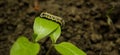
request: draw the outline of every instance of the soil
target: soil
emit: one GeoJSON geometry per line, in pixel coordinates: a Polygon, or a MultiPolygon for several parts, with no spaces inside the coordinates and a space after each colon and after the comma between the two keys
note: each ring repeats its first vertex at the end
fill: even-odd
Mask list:
{"type": "MultiPolygon", "coordinates": [[[[9,52],[12,45],[15,41],[20,35],[23,35],[31,39],[33,33],[33,29],[32,28],[35,17],[39,16],[40,13],[44,11],[46,11],[55,15],[59,16],[63,18],[65,22],[65,24],[62,28],[62,33],[58,41],[58,43],[65,41],[66,41],[70,42],[74,44],[79,48],[86,52],[87,54],[88,55],[120,55],[120,0],[0,0],[0,55],[9,55],[9,52]],[[112,8],[114,9],[109,13],[110,20],[113,22],[110,22],[106,16],[107,12],[112,8]]],[[[45,55],[46,51],[47,51],[50,43],[51,43],[50,40],[49,40],[42,44],[41,50],[43,50],[37,55],[45,55]]],[[[61,55],[54,49],[53,49],[50,54],[51,55],[61,55]]]]}

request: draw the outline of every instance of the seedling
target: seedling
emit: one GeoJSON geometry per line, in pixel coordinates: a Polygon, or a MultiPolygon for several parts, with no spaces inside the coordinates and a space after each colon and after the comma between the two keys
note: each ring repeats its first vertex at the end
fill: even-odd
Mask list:
{"type": "Polygon", "coordinates": [[[42,45],[38,44],[38,40],[39,41],[44,38],[47,38],[48,35],[52,41],[52,43],[50,47],[46,53],[46,55],[49,55],[50,52],[53,47],[61,54],[64,55],[86,55],[86,53],[85,53],[81,50],[71,43],[67,42],[63,42],[58,44],[56,44],[57,39],[60,37],[61,31],[61,27],[64,23],[65,22],[61,19],[63,18],[58,17],[48,13],[45,12],[41,13],[40,17],[36,17],[35,19],[33,28],[34,32],[33,39],[35,41],[31,42],[25,37],[24,36],[20,36],[17,40],[13,45],[10,51],[10,55],[36,55],[38,54],[40,50],[40,46],[42,45]]]}

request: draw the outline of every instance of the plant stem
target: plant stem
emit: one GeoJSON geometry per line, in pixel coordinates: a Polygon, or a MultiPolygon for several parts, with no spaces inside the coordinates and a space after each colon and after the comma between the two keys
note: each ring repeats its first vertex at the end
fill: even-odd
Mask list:
{"type": "Polygon", "coordinates": [[[49,54],[51,51],[54,44],[51,44],[46,54],[46,55],[50,55],[49,54]]]}

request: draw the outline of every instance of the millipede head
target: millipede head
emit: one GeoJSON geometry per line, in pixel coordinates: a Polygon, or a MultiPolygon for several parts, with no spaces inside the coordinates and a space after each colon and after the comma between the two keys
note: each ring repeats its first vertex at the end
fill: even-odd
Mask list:
{"type": "Polygon", "coordinates": [[[46,12],[42,12],[40,15],[40,17],[44,17],[45,18],[56,22],[60,24],[60,25],[64,25],[64,20],[60,17],[56,16],[46,12]]]}

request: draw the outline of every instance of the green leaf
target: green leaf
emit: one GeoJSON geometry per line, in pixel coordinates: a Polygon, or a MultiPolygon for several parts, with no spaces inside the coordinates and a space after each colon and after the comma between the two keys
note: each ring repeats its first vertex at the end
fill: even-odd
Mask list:
{"type": "Polygon", "coordinates": [[[55,44],[55,48],[60,54],[65,55],[86,55],[86,53],[85,53],[74,45],[68,42],[63,42],[59,44],[55,44]]]}
{"type": "Polygon", "coordinates": [[[37,55],[38,54],[40,49],[40,45],[37,43],[33,43],[31,42],[26,38],[22,36],[20,37],[19,37],[15,43],[13,45],[10,51],[10,55],[37,55]]]}
{"type": "Polygon", "coordinates": [[[36,37],[34,37],[36,42],[39,40],[43,39],[45,37],[55,30],[59,25],[59,24],[50,20],[43,18],[37,17],[36,19],[35,17],[34,28],[33,26],[34,32],[35,35],[36,33],[36,37]]]}
{"type": "Polygon", "coordinates": [[[59,38],[61,33],[61,28],[59,24],[59,27],[54,31],[50,34],[50,37],[53,43],[56,43],[57,39],[59,38]]]}

